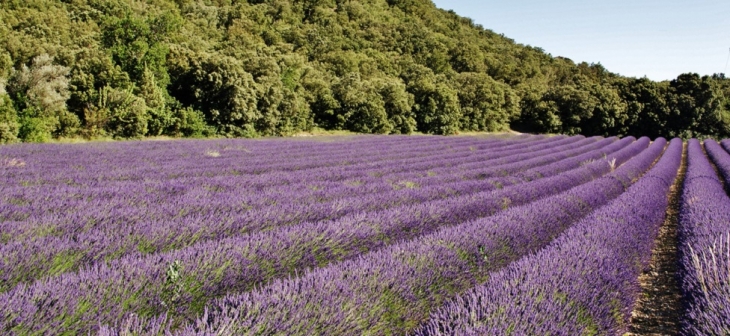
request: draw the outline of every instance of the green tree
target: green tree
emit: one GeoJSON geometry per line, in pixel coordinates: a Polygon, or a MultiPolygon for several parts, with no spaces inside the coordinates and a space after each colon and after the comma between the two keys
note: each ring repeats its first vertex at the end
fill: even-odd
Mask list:
{"type": "Polygon", "coordinates": [[[413,109],[416,115],[418,130],[427,133],[445,135],[454,134],[458,132],[460,128],[460,121],[462,117],[457,91],[452,88],[448,85],[448,79],[443,74],[435,75],[431,69],[420,65],[411,65],[407,71],[403,76],[406,83],[408,92],[413,94],[415,103],[413,109]]]}
{"type": "Polygon", "coordinates": [[[202,112],[195,110],[190,107],[184,107],[180,106],[179,108],[173,110],[173,121],[169,128],[169,134],[174,136],[183,137],[201,138],[215,135],[215,129],[207,124],[204,116],[202,112]]]}
{"type": "Polygon", "coordinates": [[[19,126],[18,135],[25,141],[39,141],[62,136],[138,136],[144,128],[148,135],[212,135],[235,136],[286,135],[318,127],[363,132],[452,134],[461,131],[495,131],[510,127],[521,131],[575,134],[730,137],[730,81],[720,75],[704,78],[686,74],[669,83],[621,77],[597,63],[576,63],[564,57],[554,57],[538,47],[521,45],[452,12],[439,9],[429,0],[350,1],[338,0],[280,0],[232,1],[228,0],[80,1],[4,1],[0,13],[0,78],[7,78],[9,94],[19,126]],[[18,75],[31,70],[37,55],[52,55],[52,65],[69,70],[54,83],[67,77],[67,89],[40,90],[16,86],[18,75]],[[38,99],[40,91],[64,93],[66,108],[52,108],[38,99]]]}
{"type": "Polygon", "coordinates": [[[621,136],[626,135],[629,129],[628,121],[630,117],[629,116],[626,103],[621,98],[617,90],[612,85],[602,85],[591,83],[586,87],[591,97],[595,97],[595,105],[592,106],[591,117],[582,123],[581,127],[584,135],[599,135],[606,136],[617,135],[621,136]]]}
{"type": "Polygon", "coordinates": [[[629,128],[627,133],[636,136],[647,136],[654,138],[662,136],[667,137],[668,135],[666,126],[670,113],[669,107],[666,100],[668,96],[667,85],[660,83],[656,83],[646,78],[640,78],[636,79],[630,79],[616,83],[622,100],[627,103],[627,113],[630,118],[626,123],[629,128]]]}
{"type": "Polygon", "coordinates": [[[451,57],[450,61],[453,69],[458,72],[465,72],[486,73],[486,66],[483,54],[477,45],[465,42],[461,42],[454,48],[450,52],[451,57]]]}
{"type": "Polygon", "coordinates": [[[110,16],[103,21],[101,42],[111,53],[114,61],[128,74],[133,81],[140,81],[144,75],[145,71],[152,71],[155,77],[163,86],[169,83],[169,77],[166,67],[166,57],[169,51],[166,41],[170,35],[177,31],[181,23],[179,17],[168,11],[149,18],[138,17],[132,13],[128,13],[123,17],[110,16]]]}
{"type": "Polygon", "coordinates": [[[5,80],[0,77],[0,143],[9,143],[16,142],[18,139],[19,126],[17,114],[10,98],[5,91],[5,80]]]}
{"type": "Polygon", "coordinates": [[[339,108],[335,111],[336,127],[340,129],[345,129],[357,132],[388,134],[393,130],[393,126],[390,121],[387,113],[385,109],[385,104],[375,83],[368,81],[363,81],[358,73],[352,73],[345,76],[335,83],[332,88],[335,99],[339,102],[339,108]]]}
{"type": "Polygon", "coordinates": [[[530,91],[521,98],[520,105],[520,117],[512,123],[511,127],[521,132],[536,133],[556,133],[560,131],[562,127],[562,122],[559,113],[558,106],[553,102],[543,100],[543,93],[536,91],[530,91]]]}
{"type": "Polygon", "coordinates": [[[333,129],[337,127],[338,120],[336,116],[336,111],[341,107],[338,101],[335,97],[332,88],[332,84],[335,80],[334,76],[313,68],[308,68],[303,71],[301,79],[302,86],[305,90],[305,98],[310,107],[315,125],[327,129],[333,129]]]}
{"type": "Polygon", "coordinates": [[[393,129],[389,132],[399,134],[409,134],[417,130],[417,126],[416,117],[412,109],[414,102],[414,96],[406,91],[406,86],[399,78],[376,78],[374,84],[383,101],[385,110],[388,115],[389,123],[393,129]]]}
{"type": "Polygon", "coordinates": [[[13,62],[12,58],[9,53],[0,49],[0,78],[3,78],[2,87],[3,91],[5,90],[6,80],[4,79],[9,77],[13,68],[13,62]]]}
{"type": "Polygon", "coordinates": [[[106,87],[99,90],[96,97],[99,101],[85,110],[85,118],[88,129],[87,135],[92,136],[111,136],[117,138],[138,138],[146,135],[148,131],[147,127],[148,123],[147,107],[143,99],[136,96],[132,93],[132,89],[123,90],[110,87],[106,87]]]}
{"type": "Polygon", "coordinates": [[[515,93],[508,85],[496,81],[485,73],[461,73],[455,79],[462,115],[461,124],[462,130],[475,131],[486,131],[491,132],[504,130],[508,126],[510,121],[520,113],[519,97],[515,93]]]}
{"type": "Polygon", "coordinates": [[[166,134],[168,130],[174,122],[174,116],[167,103],[168,97],[166,97],[167,93],[159,85],[153,72],[148,69],[145,69],[141,78],[139,85],[136,89],[136,95],[144,100],[147,109],[146,114],[148,118],[148,122],[147,127],[149,135],[156,136],[166,134]]]}
{"type": "Polygon", "coordinates": [[[218,133],[227,136],[257,136],[255,124],[262,116],[257,107],[258,103],[257,97],[259,89],[251,74],[244,70],[241,62],[231,57],[219,55],[206,55],[190,54],[185,57],[185,62],[177,65],[173,72],[175,78],[171,86],[172,95],[185,106],[189,106],[200,111],[205,115],[207,123],[215,127],[218,133]]]}
{"type": "Polygon", "coordinates": [[[7,91],[14,100],[15,108],[18,112],[20,126],[19,137],[25,141],[41,142],[48,140],[55,135],[66,135],[75,129],[79,124],[78,118],[68,113],[66,103],[70,95],[68,90],[69,84],[68,78],[69,68],[53,63],[53,57],[44,54],[34,58],[30,67],[25,65],[19,70],[14,72],[9,82],[7,91]]]}
{"type": "Polygon", "coordinates": [[[670,136],[695,137],[716,137],[727,134],[721,106],[720,93],[714,89],[708,76],[701,77],[696,74],[681,74],[677,79],[671,81],[669,85],[669,94],[668,103],[670,110],[669,119],[666,125],[670,136]]]}
{"type": "Polygon", "coordinates": [[[304,97],[298,84],[289,83],[287,86],[279,77],[260,80],[259,87],[257,108],[261,114],[261,118],[256,122],[256,128],[261,134],[268,135],[279,135],[290,134],[298,130],[311,129],[311,113],[309,104],[304,97]]]}
{"type": "Polygon", "coordinates": [[[531,95],[525,98],[522,107],[521,126],[539,132],[594,135],[624,135],[628,130],[626,123],[629,118],[626,104],[612,86],[602,86],[581,78],[570,84],[552,87],[540,96],[531,95]]]}
{"type": "Polygon", "coordinates": [[[69,86],[70,96],[67,105],[69,111],[76,115],[82,122],[82,126],[87,129],[83,132],[89,133],[89,129],[98,125],[92,126],[88,124],[85,118],[88,110],[93,109],[98,109],[97,104],[100,102],[99,95],[100,90],[109,87],[123,90],[133,85],[127,73],[114,63],[109,55],[100,50],[90,49],[83,49],[75,55],[69,81],[69,86]]]}

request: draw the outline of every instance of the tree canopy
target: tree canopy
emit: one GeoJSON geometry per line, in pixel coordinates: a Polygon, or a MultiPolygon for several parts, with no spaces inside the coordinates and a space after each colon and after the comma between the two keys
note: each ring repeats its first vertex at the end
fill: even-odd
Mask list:
{"type": "Polygon", "coordinates": [[[450,11],[438,9],[430,0],[148,0],[144,1],[100,0],[0,0],[0,142],[43,141],[56,137],[98,137],[136,138],[147,136],[239,136],[284,135],[318,128],[380,134],[421,132],[435,134],[452,134],[464,131],[498,131],[510,128],[528,132],[597,135],[632,135],[696,137],[730,137],[730,83],[722,74],[703,76],[683,73],[670,82],[654,82],[644,78],[628,78],[613,74],[599,64],[576,64],[567,58],[551,56],[539,48],[519,44],[450,11]]]}

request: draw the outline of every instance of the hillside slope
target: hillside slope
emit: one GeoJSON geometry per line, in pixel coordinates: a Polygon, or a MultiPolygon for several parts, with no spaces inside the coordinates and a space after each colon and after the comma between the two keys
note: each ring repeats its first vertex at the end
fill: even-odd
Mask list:
{"type": "Polygon", "coordinates": [[[436,8],[429,0],[379,0],[357,1],[333,0],[159,0],[137,1],[107,0],[0,0],[0,142],[43,141],[52,137],[107,136],[124,138],[162,135],[179,136],[237,136],[286,135],[316,127],[368,133],[423,133],[452,134],[461,131],[497,131],[511,127],[522,131],[576,134],[720,137],[730,136],[729,102],[730,85],[723,75],[704,77],[687,73],[670,82],[657,83],[644,79],[625,78],[611,73],[598,64],[576,64],[565,58],[550,56],[539,48],[521,45],[453,13],[436,8]]]}

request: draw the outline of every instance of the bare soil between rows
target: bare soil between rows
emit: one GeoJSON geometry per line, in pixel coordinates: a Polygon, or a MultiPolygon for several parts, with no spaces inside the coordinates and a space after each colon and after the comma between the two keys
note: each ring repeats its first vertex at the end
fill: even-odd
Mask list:
{"type": "Polygon", "coordinates": [[[677,253],[677,230],[682,189],[687,168],[687,148],[685,144],[678,176],[670,190],[668,206],[664,222],[660,229],[659,233],[648,269],[639,278],[642,292],[632,313],[630,331],[627,335],[678,335],[681,312],[681,296],[677,273],[678,258],[677,253]]]}

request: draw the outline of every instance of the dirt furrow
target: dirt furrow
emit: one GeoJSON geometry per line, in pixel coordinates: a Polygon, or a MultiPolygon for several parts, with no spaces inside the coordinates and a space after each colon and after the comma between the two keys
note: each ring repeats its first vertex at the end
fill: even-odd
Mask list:
{"type": "Polygon", "coordinates": [[[639,278],[642,289],[642,293],[632,313],[630,332],[625,335],[678,335],[680,314],[681,314],[681,297],[679,283],[677,277],[677,230],[681,195],[687,167],[687,147],[685,143],[679,174],[674,185],[670,188],[669,203],[664,222],[659,233],[648,269],[639,278]]]}

